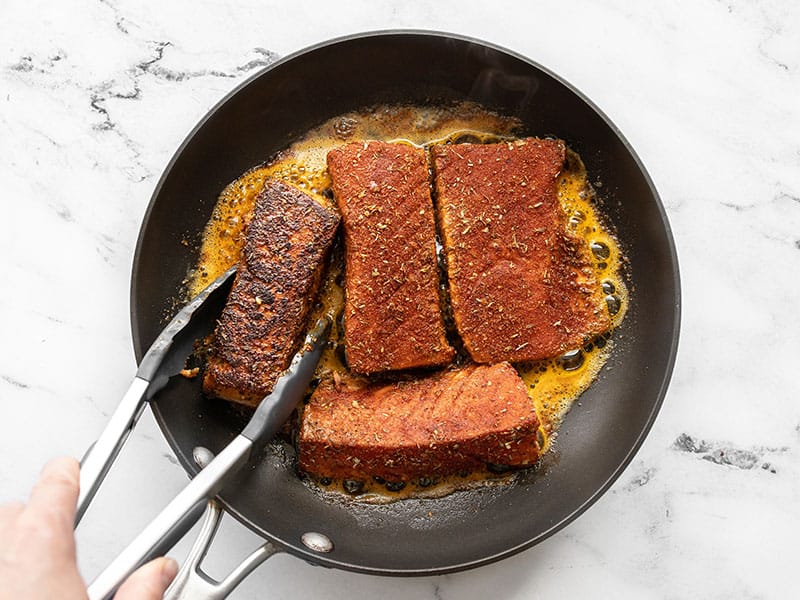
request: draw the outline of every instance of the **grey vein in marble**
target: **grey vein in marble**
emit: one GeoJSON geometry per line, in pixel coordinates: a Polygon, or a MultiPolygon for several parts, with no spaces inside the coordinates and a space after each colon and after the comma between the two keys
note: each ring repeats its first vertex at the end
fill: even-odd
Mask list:
{"type": "Polygon", "coordinates": [[[625,491],[631,491],[639,487],[646,485],[651,481],[658,471],[655,467],[648,467],[633,476],[625,486],[625,491]]]}
{"type": "Polygon", "coordinates": [[[768,462],[763,460],[765,455],[786,453],[790,449],[788,446],[772,447],[739,448],[733,445],[719,442],[712,442],[690,436],[682,432],[675,441],[672,447],[679,451],[694,454],[699,454],[702,459],[718,465],[726,465],[745,470],[752,469],[760,465],[763,469],[768,470],[772,473],[776,473],[775,468],[768,462]]]}
{"type": "MultiPolygon", "coordinates": [[[[167,67],[161,64],[167,49],[175,45],[169,41],[147,41],[149,56],[137,62],[112,78],[88,85],[65,76],[59,76],[54,69],[61,61],[68,62],[66,51],[60,50],[42,60],[28,54],[21,56],[18,61],[6,66],[7,70],[23,76],[36,78],[28,81],[32,85],[44,85],[55,91],[66,85],[85,89],[89,96],[89,107],[102,119],[91,126],[99,132],[113,132],[121,141],[130,154],[130,159],[134,168],[128,171],[130,178],[136,182],[151,178],[153,174],[143,163],[141,143],[121,126],[108,106],[109,100],[137,101],[142,98],[141,80],[146,77],[177,84],[193,79],[207,77],[234,79],[271,64],[279,58],[278,54],[262,47],[256,47],[251,51],[257,56],[227,68],[209,68],[199,69],[167,67]]],[[[40,133],[56,146],[61,145],[47,134],[40,133]]]]}
{"type": "Polygon", "coordinates": [[[30,389],[31,386],[28,384],[18,380],[8,375],[0,375],[0,379],[13,386],[20,389],[30,389]]]}

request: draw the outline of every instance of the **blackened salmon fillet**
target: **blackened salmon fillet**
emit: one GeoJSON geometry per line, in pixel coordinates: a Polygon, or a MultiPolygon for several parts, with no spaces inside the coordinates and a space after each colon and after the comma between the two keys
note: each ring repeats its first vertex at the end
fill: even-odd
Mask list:
{"type": "Polygon", "coordinates": [[[539,457],[538,427],[539,421],[522,379],[507,362],[490,366],[474,364],[458,370],[447,370],[424,378],[387,384],[373,384],[356,389],[329,381],[318,385],[303,413],[298,441],[299,467],[306,472],[325,477],[364,480],[377,476],[390,481],[407,481],[419,477],[431,477],[484,469],[488,463],[519,467],[533,465],[539,457]]]}
{"type": "Polygon", "coordinates": [[[447,342],[440,308],[439,279],[435,245],[435,223],[425,154],[422,149],[405,144],[371,141],[346,144],[327,153],[327,165],[332,179],[334,195],[342,216],[345,242],[345,298],[344,319],[346,356],[349,368],[356,373],[369,374],[413,368],[446,365],[453,359],[454,351],[447,342]]]}
{"type": "Polygon", "coordinates": [[[557,180],[565,160],[565,145],[561,140],[528,138],[509,143],[436,145],[432,150],[437,198],[437,213],[446,253],[451,306],[456,326],[468,352],[479,363],[530,361],[554,356],[581,346],[587,338],[608,330],[612,323],[592,266],[590,251],[586,244],[566,228],[567,219],[557,194],[557,180]]]}
{"type": "Polygon", "coordinates": [[[256,199],[254,210],[246,229],[242,255],[231,291],[215,331],[213,346],[204,376],[203,387],[205,393],[228,400],[254,406],[271,390],[278,377],[287,369],[305,331],[308,314],[316,295],[327,255],[334,239],[339,221],[338,215],[298,189],[276,180],[267,180],[256,199]]]}

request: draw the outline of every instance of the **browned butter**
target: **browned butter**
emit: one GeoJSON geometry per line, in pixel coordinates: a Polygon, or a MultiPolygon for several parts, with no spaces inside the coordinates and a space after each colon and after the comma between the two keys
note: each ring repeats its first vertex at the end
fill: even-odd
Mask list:
{"type": "MultiPolygon", "coordinates": [[[[239,259],[245,228],[257,195],[267,177],[279,178],[306,191],[326,206],[332,205],[326,157],[328,150],[347,142],[371,139],[406,143],[426,147],[435,143],[492,142],[514,137],[521,126],[515,119],[494,114],[475,104],[462,103],[447,107],[383,106],[338,116],[311,130],[271,160],[246,172],[222,191],[203,235],[199,262],[189,275],[188,295],[192,297],[239,259]]],[[[569,220],[567,225],[591,247],[598,281],[602,282],[614,327],[624,319],[628,298],[622,275],[623,256],[616,240],[597,213],[595,193],[580,157],[568,150],[567,165],[559,176],[558,194],[569,220]]],[[[608,358],[614,341],[607,335],[596,339],[589,345],[559,358],[516,365],[542,423],[543,452],[550,448],[561,421],[579,395],[588,388],[608,358]]],[[[344,299],[341,247],[334,251],[321,292],[316,314],[326,313],[332,317],[331,347],[324,352],[316,375],[353,378],[342,362],[343,335],[340,320],[344,299]]],[[[417,482],[395,491],[388,491],[382,482],[366,482],[358,490],[359,501],[384,502],[411,496],[436,497],[467,487],[507,481],[510,476],[486,473],[456,475],[445,480],[417,482]]],[[[328,491],[342,491],[342,482],[323,481],[318,483],[328,491]]]]}

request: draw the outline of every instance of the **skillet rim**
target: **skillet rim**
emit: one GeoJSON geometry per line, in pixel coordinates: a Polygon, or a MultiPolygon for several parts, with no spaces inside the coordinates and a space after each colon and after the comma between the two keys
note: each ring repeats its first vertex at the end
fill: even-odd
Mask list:
{"type": "MultiPolygon", "coordinates": [[[[166,181],[183,152],[192,142],[197,134],[220,109],[242,90],[267,73],[299,57],[332,46],[360,39],[380,37],[426,37],[470,43],[510,56],[553,78],[596,114],[619,140],[634,162],[653,198],[667,244],[666,250],[672,267],[672,281],[674,289],[671,338],[669,342],[669,354],[655,400],[645,422],[632,446],[619,464],[606,479],[586,500],[560,521],[525,542],[478,559],[444,567],[409,569],[375,568],[337,560],[310,551],[304,547],[255,528],[251,522],[225,500],[220,499],[226,511],[244,526],[277,545],[289,553],[310,563],[349,571],[375,575],[408,576],[426,576],[451,573],[475,568],[502,560],[540,543],[572,523],[606,493],[634,458],[652,428],[663,404],[675,366],[680,336],[681,316],[681,291],[679,265],[675,242],[665,209],[658,192],[643,162],[620,130],[594,102],[564,78],[526,56],[497,44],[466,35],[434,30],[403,28],[377,30],[348,34],[316,43],[286,55],[248,77],[233,88],[211,107],[189,132],[166,165],[154,189],[142,219],[134,253],[131,274],[131,287],[129,296],[133,350],[138,365],[145,352],[137,325],[140,319],[135,301],[139,290],[139,272],[143,240],[156,202],[166,181]]],[[[176,450],[178,446],[158,409],[152,411],[159,428],[190,479],[197,471],[197,467],[176,450]]]]}

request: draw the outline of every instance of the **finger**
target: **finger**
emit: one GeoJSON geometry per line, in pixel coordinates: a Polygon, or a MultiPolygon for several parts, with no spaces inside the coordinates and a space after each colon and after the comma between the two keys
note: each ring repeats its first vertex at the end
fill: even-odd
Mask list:
{"type": "Polygon", "coordinates": [[[26,506],[20,502],[15,502],[0,506],[0,540],[4,537],[2,534],[16,519],[26,506]]]}
{"type": "Polygon", "coordinates": [[[160,600],[177,573],[178,565],[173,559],[163,557],[154,560],[146,564],[133,573],[121,586],[115,596],[113,600],[160,600]]]}
{"type": "Polygon", "coordinates": [[[10,502],[7,504],[3,504],[0,508],[0,524],[5,523],[9,521],[13,521],[17,516],[20,513],[25,509],[25,505],[21,502],[10,502]]]}
{"type": "Polygon", "coordinates": [[[39,478],[32,491],[26,511],[36,514],[51,514],[60,522],[66,523],[71,531],[75,517],[79,486],[79,464],[74,458],[66,457],[57,457],[48,462],[42,470],[39,478]]]}

